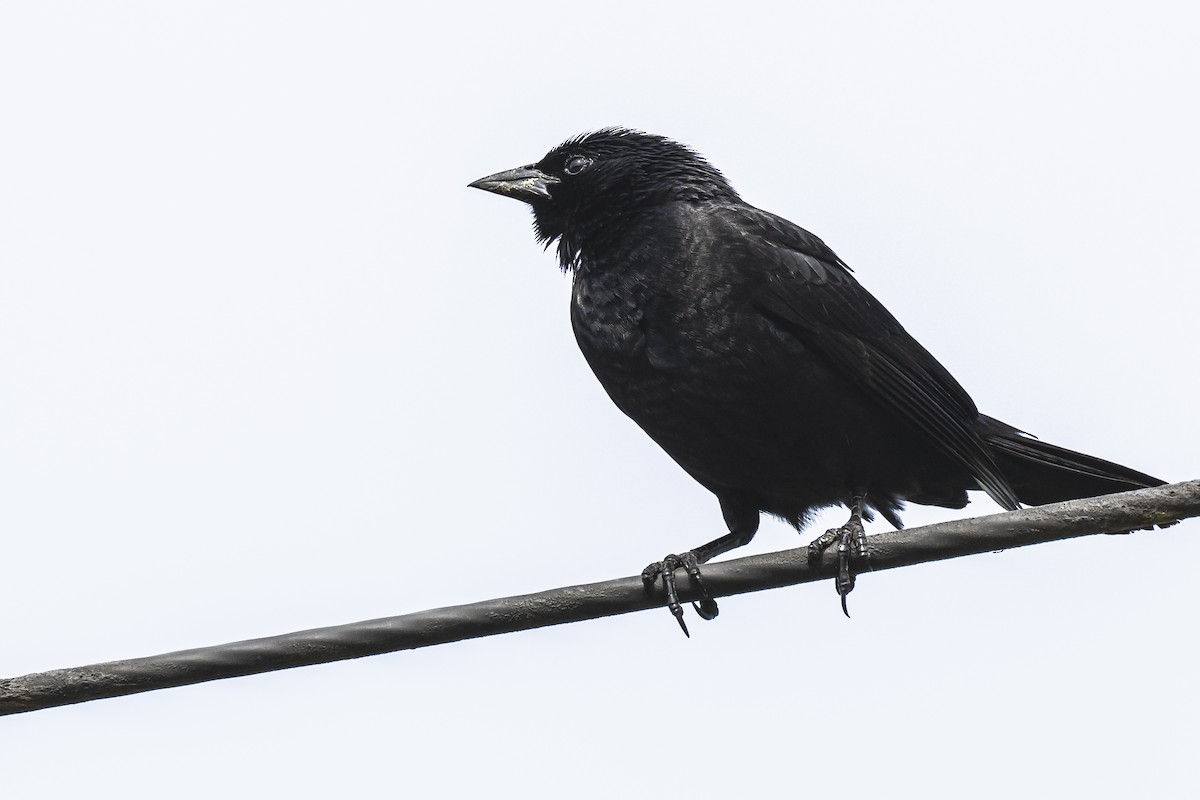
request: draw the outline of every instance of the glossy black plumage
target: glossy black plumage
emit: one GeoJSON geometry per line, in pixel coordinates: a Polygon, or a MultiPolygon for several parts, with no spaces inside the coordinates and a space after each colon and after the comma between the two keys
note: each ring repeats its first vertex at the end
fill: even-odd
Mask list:
{"type": "Polygon", "coordinates": [[[569,140],[532,165],[471,184],[530,202],[539,240],[556,244],[561,266],[573,274],[571,320],[581,351],[614,402],[686,470],[718,497],[731,534],[694,551],[696,564],[750,540],[764,511],[800,527],[813,511],[865,493],[865,516],[876,510],[897,526],[904,502],[962,508],[969,490],[982,489],[1005,509],[1160,484],[1160,480],[1103,460],[1048,445],[979,413],[967,392],[855,279],[846,265],[818,237],[782,218],[744,203],[719,172],[692,151],[670,140],[622,129],[609,129],[569,140]]]}

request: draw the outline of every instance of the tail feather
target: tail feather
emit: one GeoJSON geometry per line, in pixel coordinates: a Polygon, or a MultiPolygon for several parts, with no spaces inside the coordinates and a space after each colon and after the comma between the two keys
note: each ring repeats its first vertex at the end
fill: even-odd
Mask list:
{"type": "Polygon", "coordinates": [[[995,461],[1020,501],[1029,506],[1163,485],[1165,481],[1112,462],[1040,441],[1005,423],[980,415],[981,435],[991,447],[995,461]]]}

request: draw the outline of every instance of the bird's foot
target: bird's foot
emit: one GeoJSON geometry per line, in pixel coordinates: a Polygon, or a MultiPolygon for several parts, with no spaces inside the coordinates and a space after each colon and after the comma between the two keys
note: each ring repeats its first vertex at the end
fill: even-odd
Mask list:
{"type": "Polygon", "coordinates": [[[830,529],[808,545],[808,558],[810,562],[819,562],[824,552],[836,542],[838,559],[838,572],[835,582],[835,588],[840,598],[843,612],[848,618],[847,596],[855,587],[855,574],[852,570],[851,560],[854,556],[865,560],[868,552],[866,534],[861,519],[855,514],[847,523],[839,528],[830,529]]]}
{"type": "Polygon", "coordinates": [[[656,581],[661,577],[667,598],[667,606],[679,624],[685,636],[690,636],[684,617],[684,613],[677,594],[675,580],[675,570],[681,567],[685,569],[692,587],[701,592],[701,600],[692,603],[693,608],[702,619],[709,620],[714,619],[719,613],[716,601],[711,597],[705,585],[699,566],[700,562],[692,550],[679,555],[669,554],[660,562],[655,562],[647,566],[642,573],[642,580],[647,592],[652,591],[656,581]]]}

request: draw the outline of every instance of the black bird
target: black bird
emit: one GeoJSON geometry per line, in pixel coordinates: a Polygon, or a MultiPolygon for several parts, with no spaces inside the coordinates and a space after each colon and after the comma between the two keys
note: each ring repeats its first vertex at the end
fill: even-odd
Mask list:
{"type": "Polygon", "coordinates": [[[812,558],[837,541],[841,602],[853,587],[852,556],[866,557],[863,521],[878,513],[898,528],[905,502],[961,509],[971,490],[982,490],[1006,509],[1161,485],[1163,481],[1107,461],[1045,443],[979,412],[967,392],[852,275],[850,269],[821,239],[787,220],[745,203],[718,170],[692,150],[666,138],[614,127],[572,138],[534,164],[484,177],[469,185],[526,202],[532,207],[537,238],[548,247],[556,242],[560,267],[574,276],[570,318],[581,351],[614,403],[718,499],[729,533],[694,549],[650,565],[642,574],[649,590],[661,575],[671,610],[687,634],[674,584],[674,570],[682,566],[704,597],[695,608],[707,620],[717,615],[717,605],[704,589],[699,565],[753,539],[763,511],[800,528],[815,511],[840,503],[850,508],[850,520],[809,545],[812,558]]]}

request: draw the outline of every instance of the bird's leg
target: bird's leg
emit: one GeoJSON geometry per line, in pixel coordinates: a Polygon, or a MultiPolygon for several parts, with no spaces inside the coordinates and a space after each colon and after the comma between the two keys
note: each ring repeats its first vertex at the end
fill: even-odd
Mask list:
{"type": "Polygon", "coordinates": [[[824,553],[833,543],[837,541],[838,571],[835,587],[840,598],[843,611],[848,618],[847,596],[855,585],[855,576],[851,569],[851,556],[865,558],[867,554],[867,541],[862,519],[864,510],[866,491],[859,490],[854,493],[850,506],[851,516],[847,523],[838,528],[828,530],[808,545],[808,558],[810,562],[819,561],[824,553]]]}
{"type": "Polygon", "coordinates": [[[690,585],[701,594],[700,601],[692,603],[694,609],[701,618],[707,620],[715,619],[719,612],[717,604],[709,593],[700,570],[700,565],[719,555],[746,544],[754,537],[757,529],[757,511],[755,511],[752,526],[736,527],[727,534],[699,547],[681,554],[669,554],[661,561],[650,564],[642,571],[642,580],[647,592],[651,592],[656,581],[661,577],[666,595],[668,608],[676,619],[685,635],[690,636],[675,586],[675,570],[681,567],[686,570],[690,585]]]}

